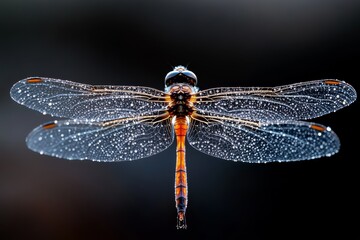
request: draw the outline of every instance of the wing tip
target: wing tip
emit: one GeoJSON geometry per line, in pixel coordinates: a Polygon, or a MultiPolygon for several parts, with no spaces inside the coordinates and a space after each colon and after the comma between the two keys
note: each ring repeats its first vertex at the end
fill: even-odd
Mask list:
{"type": "Polygon", "coordinates": [[[344,102],[344,105],[347,106],[354,102],[357,98],[357,93],[354,87],[350,84],[342,80],[334,79],[326,79],[322,80],[324,84],[331,86],[335,86],[342,87],[344,91],[348,96],[348,98],[346,102],[344,102]]]}
{"type": "Polygon", "coordinates": [[[23,92],[24,92],[22,88],[27,84],[34,84],[44,82],[44,79],[40,77],[28,77],[13,84],[10,90],[10,95],[13,100],[19,103],[21,103],[21,99],[20,97],[23,92]]]}

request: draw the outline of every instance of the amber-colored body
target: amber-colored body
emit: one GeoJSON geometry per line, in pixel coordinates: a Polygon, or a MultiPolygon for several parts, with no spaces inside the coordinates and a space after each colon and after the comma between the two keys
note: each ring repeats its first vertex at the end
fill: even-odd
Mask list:
{"type": "Polygon", "coordinates": [[[187,204],[187,175],[186,170],[185,147],[185,140],[188,127],[187,121],[185,117],[179,117],[175,119],[174,128],[176,136],[176,160],[175,183],[175,196],[176,206],[178,213],[178,228],[186,228],[185,215],[187,204]]]}
{"type": "Polygon", "coordinates": [[[193,104],[193,95],[192,97],[193,89],[186,84],[175,84],[170,88],[169,92],[170,100],[169,98],[168,112],[173,120],[173,125],[176,137],[176,159],[175,182],[175,198],[176,206],[178,214],[178,219],[177,228],[186,228],[186,223],[185,214],[187,206],[188,194],[185,151],[185,146],[186,136],[188,128],[190,116],[194,113],[193,104]]]}

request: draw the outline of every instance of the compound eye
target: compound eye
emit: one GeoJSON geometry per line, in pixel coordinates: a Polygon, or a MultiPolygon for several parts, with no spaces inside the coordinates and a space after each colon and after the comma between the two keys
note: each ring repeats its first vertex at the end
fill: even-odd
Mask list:
{"type": "Polygon", "coordinates": [[[187,76],[188,77],[189,77],[195,80],[196,81],[197,81],[197,77],[196,76],[192,71],[186,70],[184,71],[181,72],[181,73],[187,76]]]}
{"type": "Polygon", "coordinates": [[[172,78],[180,73],[178,72],[180,71],[171,71],[166,75],[165,80],[166,81],[171,78],[172,78]]]}
{"type": "Polygon", "coordinates": [[[185,67],[181,66],[177,66],[179,67],[175,67],[174,70],[169,72],[165,77],[165,86],[168,87],[175,83],[181,83],[188,84],[192,86],[195,86],[197,83],[197,79],[196,75],[192,72],[188,70],[185,67]]]}

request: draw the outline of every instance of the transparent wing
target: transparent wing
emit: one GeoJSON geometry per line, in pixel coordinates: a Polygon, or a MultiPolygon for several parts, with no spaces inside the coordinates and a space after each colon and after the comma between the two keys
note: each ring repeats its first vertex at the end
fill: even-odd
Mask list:
{"type": "Polygon", "coordinates": [[[166,105],[164,101],[165,92],[154,89],[145,87],[125,86],[95,86],[77,83],[64,80],[36,77],[38,78],[28,78],[15,83],[10,92],[12,98],[19,103],[37,111],[55,116],[81,120],[104,121],[137,115],[140,113],[147,113],[164,109],[166,105]]]}
{"type": "Polygon", "coordinates": [[[215,88],[197,92],[196,97],[197,101],[194,104],[198,110],[219,113],[224,115],[231,116],[257,121],[295,120],[315,118],[342,108],[354,102],[357,96],[355,89],[350,85],[342,81],[334,80],[318,80],[276,87],[260,88],[215,88]]]}
{"type": "Polygon", "coordinates": [[[147,157],[158,153],[170,146],[173,141],[173,132],[171,123],[169,118],[159,121],[155,119],[158,117],[144,117],[140,119],[127,119],[98,123],[74,120],[56,121],[42,125],[34,129],[28,136],[26,140],[27,144],[30,149],[39,153],[72,160],[77,159],[81,160],[86,159],[97,161],[117,161],[134,160],[147,157]]]}
{"type": "Polygon", "coordinates": [[[189,129],[188,136],[188,141],[193,147],[202,152],[212,156],[228,160],[260,163],[276,161],[293,161],[317,158],[334,154],[339,150],[340,143],[335,133],[328,128],[318,124],[298,121],[291,121],[261,124],[254,122],[245,121],[240,119],[224,118],[204,117],[200,120],[192,119],[189,129]],[[208,122],[204,121],[208,118],[208,122]]]}

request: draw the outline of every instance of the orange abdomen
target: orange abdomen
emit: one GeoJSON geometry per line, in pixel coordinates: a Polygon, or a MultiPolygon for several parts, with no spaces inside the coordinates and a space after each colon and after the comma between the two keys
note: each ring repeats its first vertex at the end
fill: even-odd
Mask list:
{"type": "Polygon", "coordinates": [[[176,160],[175,183],[175,196],[176,206],[178,214],[178,228],[186,228],[185,215],[187,204],[187,177],[186,170],[185,147],[185,143],[186,135],[188,128],[188,123],[186,117],[180,116],[175,119],[174,128],[176,136],[176,160]]]}

